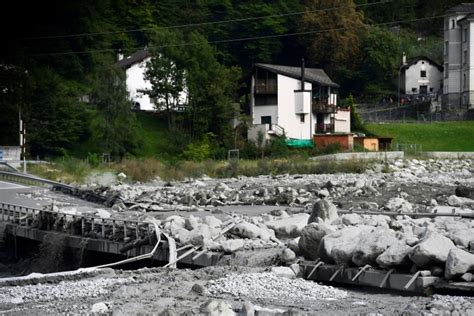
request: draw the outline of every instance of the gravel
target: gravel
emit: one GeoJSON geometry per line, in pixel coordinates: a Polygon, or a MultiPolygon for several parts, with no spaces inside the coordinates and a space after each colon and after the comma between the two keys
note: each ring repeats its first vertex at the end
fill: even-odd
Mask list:
{"type": "Polygon", "coordinates": [[[17,304],[31,302],[51,302],[57,300],[65,300],[69,298],[90,298],[99,297],[109,293],[121,285],[135,282],[132,278],[112,278],[97,278],[97,279],[73,281],[62,281],[56,284],[42,284],[8,287],[2,287],[0,293],[0,304],[5,304],[10,303],[17,304]]]}
{"type": "Polygon", "coordinates": [[[347,292],[328,286],[320,285],[314,282],[301,279],[290,279],[278,276],[269,272],[262,273],[231,274],[223,278],[209,281],[207,285],[209,293],[216,296],[224,294],[229,294],[236,297],[246,298],[256,300],[266,300],[274,303],[291,302],[295,304],[304,302],[311,303],[316,303],[322,300],[337,300],[347,298],[347,292]]]}

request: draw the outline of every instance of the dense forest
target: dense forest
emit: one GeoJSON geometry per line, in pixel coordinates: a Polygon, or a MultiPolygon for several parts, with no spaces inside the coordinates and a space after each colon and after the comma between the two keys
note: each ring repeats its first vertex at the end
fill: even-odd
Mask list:
{"type": "MultiPolygon", "coordinates": [[[[186,76],[190,99],[189,106],[183,114],[167,117],[176,152],[190,152],[204,148],[231,148],[236,135],[227,123],[234,114],[237,103],[245,114],[248,79],[252,64],[256,62],[295,65],[304,57],[308,66],[324,68],[340,86],[341,98],[351,95],[357,100],[373,100],[396,92],[395,82],[402,52],[409,57],[424,55],[442,63],[442,32],[444,11],[463,1],[447,0],[251,0],[214,0],[200,1],[178,0],[64,0],[26,1],[18,0],[2,11],[2,49],[0,53],[0,145],[14,145],[18,143],[18,118],[20,110],[28,132],[28,152],[31,157],[44,157],[109,152],[117,158],[127,154],[140,155],[142,126],[130,109],[122,71],[115,66],[117,53],[130,54],[147,46],[157,56],[164,56],[182,71],[168,69],[177,79],[181,75],[186,76]]],[[[160,75],[166,60],[162,58],[153,60],[155,65],[147,74],[151,80],[160,75]]],[[[178,89],[177,84],[166,87],[155,86],[147,93],[156,97],[166,89],[178,89]]]]}

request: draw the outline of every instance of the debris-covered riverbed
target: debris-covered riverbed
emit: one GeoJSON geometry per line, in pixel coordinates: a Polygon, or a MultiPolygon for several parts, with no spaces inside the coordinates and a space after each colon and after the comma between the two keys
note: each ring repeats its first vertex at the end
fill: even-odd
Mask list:
{"type": "MultiPolygon", "coordinates": [[[[350,288],[335,288],[300,279],[295,267],[300,260],[320,260],[330,264],[352,267],[370,266],[383,271],[391,269],[404,273],[438,277],[443,280],[472,283],[474,268],[474,179],[473,160],[418,160],[412,159],[374,165],[363,174],[287,175],[214,179],[205,177],[178,182],[154,181],[145,184],[115,183],[105,186],[92,183],[82,188],[86,192],[93,192],[113,202],[111,207],[86,207],[64,202],[53,205],[56,211],[77,215],[90,214],[104,218],[152,220],[181,247],[192,246],[203,252],[223,254],[217,266],[193,270],[155,268],[132,271],[115,270],[93,276],[52,280],[46,284],[36,282],[2,287],[0,293],[0,309],[14,313],[64,313],[103,311],[124,314],[150,313],[171,315],[182,312],[225,314],[256,311],[260,313],[301,313],[358,314],[373,313],[415,315],[433,313],[474,314],[474,299],[466,297],[434,295],[430,297],[404,296],[350,288]],[[434,216],[434,214],[462,214],[462,216],[434,216]]],[[[20,193],[34,199],[51,198],[34,191],[20,193]]],[[[92,228],[86,235],[95,239],[99,233],[92,228]]],[[[129,236],[121,235],[122,241],[128,241],[129,236]]],[[[68,223],[60,223],[68,231],[68,223]]]]}

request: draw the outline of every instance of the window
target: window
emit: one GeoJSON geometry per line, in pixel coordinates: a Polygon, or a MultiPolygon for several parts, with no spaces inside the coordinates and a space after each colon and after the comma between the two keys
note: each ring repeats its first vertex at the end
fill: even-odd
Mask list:
{"type": "Polygon", "coordinates": [[[426,70],[421,70],[420,73],[420,77],[425,78],[426,78],[426,70]]]}
{"type": "Polygon", "coordinates": [[[412,92],[417,92],[417,88],[412,88],[412,92]]]}
{"type": "Polygon", "coordinates": [[[449,28],[449,19],[445,19],[445,30],[448,30],[449,28]]]}
{"type": "Polygon", "coordinates": [[[300,114],[300,122],[303,123],[305,122],[305,114],[300,114]]]}
{"type": "Polygon", "coordinates": [[[467,40],[467,28],[463,28],[462,38],[463,42],[466,42],[467,40]]]}
{"type": "Polygon", "coordinates": [[[448,56],[449,48],[449,41],[445,41],[444,50],[444,55],[447,56],[448,56]]]}
{"type": "Polygon", "coordinates": [[[465,89],[467,85],[466,78],[466,74],[463,74],[463,88],[465,89]]]}
{"type": "Polygon", "coordinates": [[[453,19],[451,20],[452,28],[453,30],[455,27],[455,20],[453,19]]]}
{"type": "Polygon", "coordinates": [[[467,62],[467,50],[464,50],[463,53],[463,64],[466,64],[467,62]]]}
{"type": "Polygon", "coordinates": [[[434,90],[434,88],[430,88],[430,92],[433,92],[434,90]]]}
{"type": "Polygon", "coordinates": [[[255,95],[255,106],[270,105],[276,105],[278,104],[277,99],[277,95],[268,95],[262,94],[264,95],[256,94],[255,95]]]}
{"type": "Polygon", "coordinates": [[[448,68],[449,64],[447,63],[445,63],[444,72],[444,77],[447,78],[449,77],[448,68]]]}
{"type": "Polygon", "coordinates": [[[261,116],[261,124],[267,124],[271,125],[272,123],[271,116],[261,116]]]}

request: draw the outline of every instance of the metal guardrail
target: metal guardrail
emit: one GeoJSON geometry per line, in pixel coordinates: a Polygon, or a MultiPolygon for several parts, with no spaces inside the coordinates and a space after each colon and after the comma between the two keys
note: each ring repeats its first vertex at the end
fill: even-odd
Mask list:
{"type": "Polygon", "coordinates": [[[72,186],[62,183],[50,180],[45,179],[30,175],[18,172],[0,171],[0,178],[8,181],[26,184],[41,185],[48,185],[54,187],[68,190],[72,192],[77,189],[72,186]]]}
{"type": "Polygon", "coordinates": [[[35,228],[41,230],[59,232],[69,235],[111,240],[127,242],[128,236],[131,239],[139,239],[150,235],[154,229],[154,225],[148,222],[136,220],[109,218],[104,218],[95,216],[67,214],[52,210],[29,207],[7,203],[0,203],[0,221],[7,222],[28,228],[35,228]],[[45,220],[47,223],[39,227],[37,221],[40,219],[45,220]],[[70,223],[72,227],[56,225],[59,223],[70,223]],[[80,224],[80,228],[75,231],[74,226],[80,224]]]}

